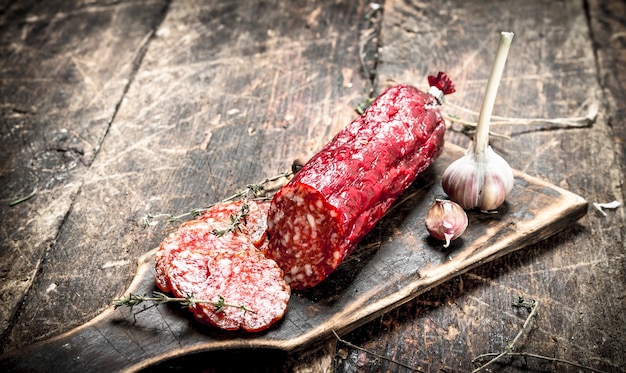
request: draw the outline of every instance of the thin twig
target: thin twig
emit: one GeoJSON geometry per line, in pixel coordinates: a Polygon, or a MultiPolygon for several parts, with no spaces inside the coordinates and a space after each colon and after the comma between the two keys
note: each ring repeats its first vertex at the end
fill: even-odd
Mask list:
{"type": "Polygon", "coordinates": [[[196,217],[201,215],[205,211],[218,204],[219,203],[232,201],[244,197],[254,201],[262,200],[266,200],[270,198],[267,194],[268,190],[265,186],[270,183],[281,179],[282,178],[288,178],[293,175],[293,171],[287,171],[280,174],[268,178],[256,184],[249,184],[243,189],[225,198],[218,202],[212,203],[202,208],[194,208],[188,212],[177,215],[162,213],[155,214],[149,213],[145,215],[141,218],[141,224],[143,228],[158,224],[153,220],[160,218],[166,217],[169,223],[179,221],[186,217],[191,216],[196,217]]]}
{"type": "Polygon", "coordinates": [[[376,55],[374,58],[374,65],[371,71],[366,60],[367,56],[367,52],[366,49],[372,41],[376,38],[379,31],[380,23],[380,17],[376,16],[383,11],[382,5],[378,3],[370,3],[370,10],[365,14],[364,19],[370,23],[371,27],[363,31],[362,34],[367,32],[362,41],[359,42],[359,52],[358,54],[361,67],[370,85],[369,90],[368,99],[357,106],[357,112],[361,114],[371,101],[374,95],[374,84],[376,77],[376,55]]]}
{"type": "MultiPolygon", "coordinates": [[[[114,309],[125,306],[130,308],[132,312],[133,307],[145,302],[153,303],[148,308],[165,303],[178,303],[184,307],[193,307],[197,304],[210,304],[214,306],[214,311],[217,313],[224,313],[224,308],[229,307],[236,308],[247,312],[256,313],[244,305],[238,305],[227,303],[222,296],[218,296],[218,301],[213,301],[195,298],[192,294],[188,295],[185,297],[170,297],[166,294],[154,290],[152,296],[143,295],[139,295],[131,293],[127,296],[123,296],[113,300],[114,309]]],[[[144,311],[144,309],[137,313],[144,311]]]]}
{"type": "MultiPolygon", "coordinates": [[[[487,358],[491,358],[488,362],[472,371],[472,373],[479,372],[500,359],[505,356],[518,356],[539,359],[551,362],[567,364],[579,368],[598,373],[607,373],[607,372],[586,366],[570,361],[564,359],[554,358],[526,352],[512,352],[515,345],[527,329],[532,319],[537,314],[538,301],[526,302],[523,297],[519,297],[516,303],[512,304],[515,307],[528,309],[529,313],[521,328],[512,341],[506,347],[504,351],[497,353],[484,353],[472,359],[472,363],[476,364],[481,360],[487,358]]],[[[335,330],[331,330],[338,341],[350,347],[395,364],[414,371],[423,371],[418,367],[414,367],[384,356],[372,351],[366,349],[347,341],[339,337],[335,330]]]]}
{"type": "MultiPolygon", "coordinates": [[[[443,116],[446,121],[458,123],[466,127],[471,127],[475,129],[477,125],[477,123],[461,119],[457,117],[449,115],[443,115],[443,116]]],[[[489,136],[492,137],[497,137],[507,139],[507,140],[512,138],[508,135],[499,133],[489,130],[489,136]]]]}
{"type": "Polygon", "coordinates": [[[472,363],[476,363],[485,358],[492,358],[487,363],[474,370],[472,373],[477,372],[481,370],[505,356],[520,356],[522,357],[539,359],[547,361],[566,364],[594,372],[603,373],[607,373],[605,372],[570,361],[564,359],[554,358],[526,352],[512,352],[514,346],[527,328],[532,318],[536,313],[538,302],[533,300],[532,302],[528,303],[521,297],[519,297],[517,302],[513,304],[514,307],[525,308],[530,312],[521,329],[517,334],[511,343],[506,346],[505,350],[499,353],[484,353],[472,359],[472,363]]]}
{"type": "Polygon", "coordinates": [[[9,205],[10,206],[14,206],[21,203],[26,201],[35,196],[37,192],[37,188],[35,187],[33,191],[28,195],[17,199],[10,202],[9,205]]]}
{"type": "MultiPolygon", "coordinates": [[[[512,342],[508,344],[504,350],[486,363],[478,368],[472,371],[472,373],[478,372],[497,361],[501,358],[511,353],[516,343],[522,335],[526,330],[532,318],[536,313],[538,305],[538,301],[533,300],[530,305],[530,312],[524,323],[522,327],[514,338],[512,342]]],[[[486,355],[484,354],[472,359],[472,364],[477,362],[486,355]]],[[[526,303],[520,298],[518,302],[517,306],[524,306],[526,303]]]]}
{"type": "Polygon", "coordinates": [[[393,359],[387,357],[366,349],[354,344],[347,341],[339,337],[335,330],[331,330],[334,335],[338,341],[350,347],[366,353],[400,366],[418,372],[422,369],[407,365],[403,363],[393,359]]]}
{"type": "MultiPolygon", "coordinates": [[[[594,101],[589,107],[587,114],[585,116],[550,118],[522,118],[508,117],[492,115],[492,120],[490,125],[509,125],[513,124],[524,125],[550,124],[561,125],[565,125],[569,127],[585,127],[595,122],[599,111],[599,105],[594,101]]],[[[475,111],[447,101],[444,105],[475,115],[479,114],[475,111]]],[[[456,121],[462,124],[470,126],[475,126],[475,123],[467,121],[460,121],[459,119],[451,117],[453,121],[456,121]]]]}
{"type": "MultiPolygon", "coordinates": [[[[509,352],[508,355],[513,356],[529,358],[533,358],[557,363],[561,363],[573,366],[593,372],[602,373],[607,373],[607,372],[586,366],[568,360],[550,357],[540,355],[526,352],[509,352]]],[[[494,356],[496,357],[500,355],[497,353],[486,353],[477,357],[476,359],[482,358],[486,358],[494,356]]]]}
{"type": "Polygon", "coordinates": [[[520,356],[528,358],[533,358],[553,362],[563,363],[594,372],[605,373],[605,372],[570,361],[562,359],[549,357],[527,352],[512,352],[514,346],[527,328],[532,318],[536,313],[538,305],[538,301],[526,302],[523,297],[518,297],[517,302],[513,304],[514,307],[525,308],[530,312],[522,327],[513,340],[513,341],[506,346],[505,350],[499,353],[484,353],[472,359],[472,363],[478,363],[481,359],[491,358],[486,364],[482,365],[473,371],[472,373],[477,372],[494,363],[505,356],[520,356]]]}

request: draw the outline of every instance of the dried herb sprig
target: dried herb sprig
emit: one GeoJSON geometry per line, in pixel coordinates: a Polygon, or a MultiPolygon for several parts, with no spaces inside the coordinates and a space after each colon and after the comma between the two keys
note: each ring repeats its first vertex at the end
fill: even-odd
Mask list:
{"type": "Polygon", "coordinates": [[[238,305],[227,303],[224,298],[220,295],[217,301],[213,301],[195,298],[192,293],[182,298],[176,297],[171,297],[161,292],[153,291],[152,296],[144,295],[140,295],[129,293],[129,295],[120,297],[113,300],[114,309],[121,307],[129,307],[131,310],[136,306],[145,302],[149,302],[152,304],[138,312],[142,312],[149,308],[166,303],[178,303],[184,308],[193,307],[197,304],[205,303],[206,304],[213,304],[215,313],[225,313],[225,308],[230,307],[239,309],[245,312],[256,312],[243,305],[238,305]]]}
{"type": "Polygon", "coordinates": [[[37,187],[35,187],[33,191],[28,195],[23,197],[21,197],[10,202],[9,201],[9,206],[14,206],[26,201],[33,197],[37,194],[37,187]]]}
{"type": "Polygon", "coordinates": [[[195,208],[185,213],[178,215],[163,213],[154,214],[150,213],[143,216],[140,221],[143,228],[146,228],[157,224],[156,219],[167,218],[168,223],[173,223],[179,221],[187,217],[198,217],[205,211],[219,203],[232,201],[237,199],[246,198],[252,200],[266,200],[272,197],[270,196],[271,189],[266,188],[268,184],[284,178],[289,178],[295,173],[290,170],[274,176],[267,178],[260,182],[253,184],[249,184],[243,189],[225,198],[218,202],[210,204],[208,206],[201,208],[195,208]]]}
{"type": "Polygon", "coordinates": [[[410,370],[413,371],[420,372],[422,371],[421,367],[414,367],[403,363],[394,359],[389,358],[385,356],[369,350],[354,344],[339,337],[336,331],[332,328],[332,332],[338,341],[350,347],[366,353],[387,361],[410,370]]]}
{"type": "Polygon", "coordinates": [[[364,99],[358,103],[355,109],[356,113],[360,115],[364,114],[365,110],[373,103],[374,99],[375,98],[369,97],[364,99]]]}
{"type": "MultiPolygon", "coordinates": [[[[480,371],[499,360],[501,358],[511,353],[516,343],[526,330],[533,316],[536,314],[537,310],[538,303],[535,299],[530,302],[526,302],[523,297],[519,296],[515,304],[514,302],[512,306],[519,308],[525,308],[530,311],[523,325],[517,334],[514,338],[511,343],[507,344],[504,350],[488,361],[484,364],[482,364],[471,373],[474,373],[480,371]]],[[[481,362],[483,358],[491,355],[484,354],[478,356],[472,360],[472,363],[476,364],[481,362]]]]}
{"type": "Polygon", "coordinates": [[[215,236],[222,237],[230,232],[242,232],[241,224],[247,225],[247,217],[249,213],[249,205],[244,202],[238,212],[230,215],[230,222],[229,226],[223,229],[214,229],[210,232],[215,236]]]}
{"type": "Polygon", "coordinates": [[[513,352],[514,346],[522,335],[526,330],[531,320],[537,311],[538,303],[536,300],[526,301],[522,296],[518,296],[516,301],[512,305],[513,307],[520,308],[525,308],[529,313],[522,327],[514,338],[512,342],[508,344],[502,352],[496,353],[484,353],[472,359],[472,363],[480,365],[471,373],[479,372],[500,359],[505,356],[519,356],[527,358],[533,358],[553,362],[561,363],[573,366],[590,371],[600,373],[606,373],[603,371],[599,370],[573,362],[568,360],[555,358],[527,352],[513,352]],[[485,364],[481,364],[485,359],[489,359],[485,364]]]}
{"type": "MultiPolygon", "coordinates": [[[[503,352],[489,353],[482,354],[472,359],[472,363],[479,365],[473,372],[479,372],[500,359],[505,356],[519,356],[527,358],[533,358],[558,363],[566,364],[593,372],[598,373],[607,373],[607,372],[589,367],[581,364],[563,359],[554,358],[526,352],[513,352],[514,346],[528,328],[531,320],[537,313],[538,302],[534,300],[527,301],[524,297],[518,296],[512,306],[518,308],[525,308],[529,313],[523,325],[511,343],[508,344],[503,352]],[[484,364],[481,363],[487,359],[490,359],[484,364]]],[[[411,366],[351,343],[345,340],[340,338],[338,334],[333,330],[331,330],[338,341],[350,347],[398,365],[413,371],[419,372],[423,371],[422,367],[416,366],[411,366]]]]}

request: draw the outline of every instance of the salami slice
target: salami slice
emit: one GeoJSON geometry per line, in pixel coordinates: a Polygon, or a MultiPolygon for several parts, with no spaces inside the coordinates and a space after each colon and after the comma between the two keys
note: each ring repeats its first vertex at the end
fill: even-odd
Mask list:
{"type": "Polygon", "coordinates": [[[283,272],[274,261],[266,258],[258,248],[266,244],[266,220],[270,202],[234,201],[216,204],[196,219],[184,223],[163,241],[156,253],[155,278],[157,286],[164,292],[171,292],[177,297],[185,298],[190,297],[202,300],[189,306],[190,310],[200,322],[228,330],[242,329],[251,332],[264,330],[281,318],[285,314],[291,290],[283,278],[283,272]]]}
{"type": "Polygon", "coordinates": [[[251,242],[256,247],[260,248],[266,245],[266,230],[267,212],[269,208],[270,201],[234,201],[230,202],[219,203],[207,210],[196,219],[185,222],[174,232],[164,239],[156,253],[155,277],[156,283],[160,290],[170,292],[167,279],[167,274],[171,261],[181,252],[191,250],[206,251],[221,249],[237,251],[251,242]],[[227,232],[221,236],[216,235],[215,232],[228,230],[232,223],[231,217],[241,213],[244,202],[247,206],[247,214],[242,225],[238,229],[227,232]]]}
{"type": "Polygon", "coordinates": [[[265,253],[285,271],[285,279],[293,289],[303,289],[315,286],[329,275],[354,249],[360,240],[369,232],[397,198],[414,180],[418,174],[426,169],[442,151],[445,128],[445,123],[438,109],[439,99],[455,90],[445,74],[441,74],[430,81],[439,95],[427,94],[411,86],[402,85],[391,87],[376,99],[364,113],[336,135],[320,152],[313,156],[293,178],[274,195],[269,211],[268,224],[269,245],[265,253]]]}
{"type": "Polygon", "coordinates": [[[225,330],[234,330],[241,329],[251,332],[264,330],[284,316],[290,296],[290,289],[283,279],[283,272],[274,261],[266,258],[249,242],[246,248],[238,251],[224,250],[214,250],[207,252],[194,250],[182,252],[171,262],[168,277],[171,290],[177,297],[184,297],[193,294],[194,298],[207,300],[212,303],[197,303],[189,307],[196,319],[203,323],[216,326],[225,330]]]}
{"type": "Polygon", "coordinates": [[[268,200],[255,202],[250,200],[249,204],[249,212],[247,217],[245,226],[246,232],[255,247],[259,248],[263,247],[266,241],[267,217],[270,205],[270,201],[268,200]]]}

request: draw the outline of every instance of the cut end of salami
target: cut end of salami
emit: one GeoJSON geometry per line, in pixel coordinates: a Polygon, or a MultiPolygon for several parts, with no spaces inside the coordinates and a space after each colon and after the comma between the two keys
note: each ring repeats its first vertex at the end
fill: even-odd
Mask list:
{"type": "MultiPolygon", "coordinates": [[[[329,275],[355,248],[361,239],[370,231],[398,197],[414,180],[416,176],[427,168],[442,151],[446,124],[438,110],[438,103],[434,97],[411,86],[399,85],[390,88],[378,97],[366,111],[335,136],[320,152],[313,156],[293,178],[274,196],[269,211],[267,223],[269,244],[265,253],[267,257],[275,260],[285,273],[285,279],[295,291],[315,286],[329,275]]],[[[444,73],[437,82],[443,84],[442,88],[449,92],[454,88],[444,73]]]]}
{"type": "Polygon", "coordinates": [[[226,330],[243,330],[253,332],[264,330],[284,316],[290,296],[290,288],[283,278],[283,272],[273,260],[266,258],[260,250],[267,244],[266,233],[266,220],[270,202],[234,201],[215,205],[197,218],[183,224],[163,241],[156,254],[155,276],[156,284],[161,290],[182,298],[191,296],[198,301],[188,307],[198,321],[226,330]],[[246,212],[237,228],[233,230],[233,217],[241,216],[242,212],[246,212]]]}
{"type": "Polygon", "coordinates": [[[270,214],[272,220],[267,226],[280,227],[280,233],[276,232],[274,238],[270,233],[270,241],[273,245],[270,257],[280,263],[285,275],[285,280],[297,288],[305,288],[304,284],[317,284],[327,277],[341,262],[346,254],[342,249],[339,240],[343,233],[343,224],[338,212],[333,206],[329,204],[325,197],[313,188],[305,184],[297,184],[281,189],[274,198],[270,214]]]}

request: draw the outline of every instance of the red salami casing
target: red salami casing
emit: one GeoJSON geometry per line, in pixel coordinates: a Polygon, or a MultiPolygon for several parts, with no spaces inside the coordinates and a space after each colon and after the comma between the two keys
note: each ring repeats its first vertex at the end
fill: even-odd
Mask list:
{"type": "MultiPolygon", "coordinates": [[[[365,112],[339,133],[296,174],[290,182],[278,191],[271,203],[267,222],[269,239],[269,244],[265,254],[276,261],[285,273],[285,280],[295,290],[313,287],[324,279],[351,253],[362,238],[369,232],[402,192],[413,182],[417,175],[428,167],[441,152],[444,140],[445,124],[438,109],[439,103],[434,96],[407,85],[399,85],[390,88],[380,95],[365,112]]],[[[445,93],[454,92],[452,85],[448,80],[450,87],[445,93]]]]}

